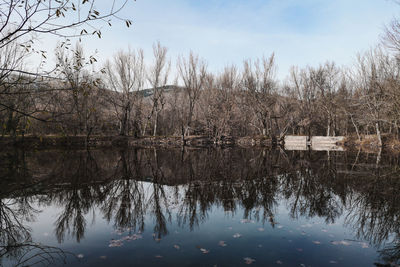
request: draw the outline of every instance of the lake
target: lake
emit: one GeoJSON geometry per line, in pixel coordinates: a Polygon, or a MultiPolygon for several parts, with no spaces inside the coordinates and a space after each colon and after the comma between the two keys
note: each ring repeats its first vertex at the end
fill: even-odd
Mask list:
{"type": "Polygon", "coordinates": [[[29,151],[9,149],[0,153],[0,266],[43,266],[257,266],[398,266],[400,259],[400,156],[390,154],[371,154],[360,152],[291,151],[264,149],[226,148],[193,149],[130,148],[125,150],[49,150],[29,151]]]}

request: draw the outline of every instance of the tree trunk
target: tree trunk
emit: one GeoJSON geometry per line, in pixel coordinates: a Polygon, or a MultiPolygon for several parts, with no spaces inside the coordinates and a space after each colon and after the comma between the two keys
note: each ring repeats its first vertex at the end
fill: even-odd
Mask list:
{"type": "Polygon", "coordinates": [[[378,139],[378,143],[379,147],[382,147],[382,141],[381,134],[379,126],[379,122],[376,122],[375,124],[377,137],[378,139]]]}
{"type": "Polygon", "coordinates": [[[266,136],[266,129],[264,126],[262,130],[262,135],[265,136],[266,136]]]}
{"type": "Polygon", "coordinates": [[[158,119],[158,113],[160,112],[156,111],[155,114],[154,129],[153,136],[156,136],[157,131],[158,119]]]}
{"type": "Polygon", "coordinates": [[[327,136],[330,136],[330,128],[331,124],[330,121],[330,117],[328,118],[327,129],[327,136]]]}
{"type": "Polygon", "coordinates": [[[185,132],[183,124],[181,126],[181,135],[182,145],[184,146],[186,141],[185,140],[185,132]]]}
{"type": "Polygon", "coordinates": [[[123,117],[121,123],[120,130],[120,134],[121,136],[125,136],[126,134],[126,129],[128,117],[128,111],[127,107],[125,107],[123,117]]]}
{"type": "Polygon", "coordinates": [[[352,115],[350,115],[351,119],[352,122],[354,127],[355,127],[356,133],[357,133],[358,141],[361,141],[361,139],[358,128],[354,120],[352,115]]]}

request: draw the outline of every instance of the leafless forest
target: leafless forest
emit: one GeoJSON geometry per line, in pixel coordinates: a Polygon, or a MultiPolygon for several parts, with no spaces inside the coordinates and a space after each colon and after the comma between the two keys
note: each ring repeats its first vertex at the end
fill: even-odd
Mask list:
{"type": "Polygon", "coordinates": [[[317,67],[293,68],[284,80],[277,80],[274,54],[256,59],[246,59],[241,66],[228,66],[216,73],[208,72],[207,63],[200,56],[193,53],[171,60],[166,47],[159,43],[153,45],[153,54],[145,55],[141,49],[119,51],[98,71],[93,71],[96,58],[84,53],[84,41],[66,49],[65,43],[60,43],[54,53],[57,61],[55,70],[47,74],[33,73],[25,61],[32,51],[18,38],[2,33],[0,52],[0,114],[1,136],[48,135],[72,136],[79,135],[120,135],[136,137],[154,135],[160,136],[203,135],[218,139],[224,136],[252,136],[281,137],[286,134],[303,135],[353,136],[359,139],[366,135],[377,135],[380,145],[383,136],[390,134],[399,138],[400,88],[400,21],[394,20],[383,33],[381,45],[359,55],[352,66],[341,67],[332,62],[323,63],[317,67]]]}

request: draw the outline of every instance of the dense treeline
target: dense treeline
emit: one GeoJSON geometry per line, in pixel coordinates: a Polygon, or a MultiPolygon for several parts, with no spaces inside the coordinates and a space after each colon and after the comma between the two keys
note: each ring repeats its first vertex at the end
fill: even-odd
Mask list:
{"type": "Polygon", "coordinates": [[[397,55],[400,50],[397,46],[398,28],[395,23],[387,32],[384,46],[378,47],[358,56],[356,64],[352,68],[339,67],[333,62],[327,62],[317,67],[293,68],[285,80],[277,81],[275,74],[276,67],[274,54],[254,60],[245,60],[242,67],[228,66],[218,73],[212,73],[207,70],[207,63],[193,53],[178,58],[175,72],[167,53],[167,49],[158,43],[154,45],[152,59],[145,61],[143,49],[120,51],[97,73],[91,66],[97,61],[93,56],[86,56],[78,42],[73,49],[65,49],[62,44],[56,50],[57,67],[51,76],[37,75],[28,75],[23,71],[27,52],[15,42],[0,50],[0,116],[1,136],[34,135],[56,134],[61,135],[127,135],[136,137],[150,135],[206,135],[218,139],[223,136],[242,136],[261,135],[269,137],[281,137],[286,134],[309,135],[353,135],[361,139],[363,135],[376,134],[380,143],[382,134],[392,134],[399,137],[400,87],[400,67],[397,55]]]}

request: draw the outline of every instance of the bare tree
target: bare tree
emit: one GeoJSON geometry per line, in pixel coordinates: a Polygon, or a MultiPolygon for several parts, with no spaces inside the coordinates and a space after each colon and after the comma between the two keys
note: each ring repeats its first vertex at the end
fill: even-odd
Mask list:
{"type": "Polygon", "coordinates": [[[151,112],[148,117],[148,121],[153,117],[154,122],[153,123],[153,133],[154,137],[157,133],[157,130],[160,112],[164,109],[165,103],[164,89],[167,84],[170,71],[171,64],[169,60],[167,60],[167,48],[162,46],[159,42],[153,45],[153,50],[154,60],[153,65],[149,69],[147,76],[148,82],[150,83],[152,90],[152,105],[151,112]]]}
{"type": "Polygon", "coordinates": [[[203,123],[207,134],[214,137],[217,142],[223,135],[232,135],[237,126],[234,122],[237,108],[236,101],[236,97],[239,90],[240,79],[239,78],[239,72],[235,66],[224,67],[224,71],[220,75],[216,76],[209,74],[207,76],[204,88],[204,92],[201,96],[200,102],[201,118],[204,122],[203,123]]]}
{"type": "Polygon", "coordinates": [[[205,62],[191,52],[189,55],[189,58],[180,57],[178,60],[178,71],[184,85],[185,99],[186,103],[182,103],[187,106],[187,113],[183,116],[182,125],[182,134],[186,135],[186,136],[190,134],[191,127],[192,127],[194,111],[195,111],[195,106],[199,98],[205,82],[207,71],[207,67],[205,62]]]}
{"type": "Polygon", "coordinates": [[[385,67],[386,57],[380,48],[376,48],[376,49],[359,56],[358,59],[358,73],[356,78],[358,82],[358,90],[360,90],[361,98],[361,102],[369,116],[367,118],[369,124],[373,125],[375,128],[379,146],[382,146],[381,125],[384,121],[384,115],[387,111],[388,105],[388,95],[385,87],[386,81],[386,75],[385,67]]]}
{"type": "MultiPolygon", "coordinates": [[[[66,37],[68,38],[96,34],[101,37],[100,27],[93,22],[97,21],[105,23],[111,26],[111,18],[122,20],[116,16],[127,4],[128,0],[117,1],[117,0],[110,1],[105,9],[97,9],[97,0],[85,0],[81,1],[75,0],[49,0],[45,1],[39,0],[11,0],[0,2],[0,12],[3,16],[0,16],[0,48],[4,48],[7,45],[27,37],[25,47],[29,49],[33,40],[33,34],[41,35],[46,34],[51,34],[60,37],[66,37]]],[[[127,26],[131,25],[131,20],[124,20],[127,26]]]]}
{"type": "Polygon", "coordinates": [[[116,54],[112,63],[108,61],[105,67],[105,71],[108,88],[112,91],[106,94],[107,99],[112,105],[120,125],[120,135],[125,135],[129,134],[131,123],[130,123],[132,112],[137,112],[140,108],[140,103],[141,97],[138,92],[143,89],[145,78],[145,70],[143,50],[139,49],[138,50],[125,52],[121,51],[116,54]]]}
{"type": "Polygon", "coordinates": [[[251,110],[255,117],[255,121],[251,123],[253,127],[257,128],[262,135],[272,135],[272,119],[274,116],[274,106],[276,102],[276,82],[274,77],[275,73],[275,64],[274,53],[269,58],[263,57],[261,60],[257,59],[254,63],[250,60],[244,60],[244,69],[242,81],[244,93],[247,100],[247,107],[251,110]]]}

